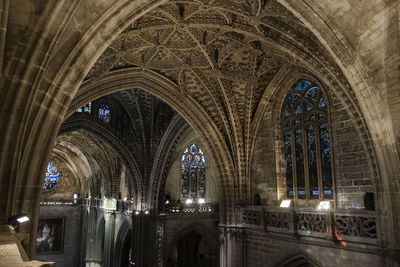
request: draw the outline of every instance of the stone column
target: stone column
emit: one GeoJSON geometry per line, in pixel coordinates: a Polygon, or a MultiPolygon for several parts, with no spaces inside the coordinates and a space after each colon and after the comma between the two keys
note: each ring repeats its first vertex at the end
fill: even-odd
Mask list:
{"type": "Polygon", "coordinates": [[[133,227],[132,246],[133,250],[132,252],[132,256],[135,266],[142,267],[154,267],[157,263],[157,226],[156,217],[150,214],[146,214],[142,211],[141,213],[132,215],[132,229],[133,227]]]}
{"type": "Polygon", "coordinates": [[[243,228],[239,227],[227,226],[220,226],[220,267],[246,267],[247,252],[246,241],[246,235],[243,228]]]}
{"type": "Polygon", "coordinates": [[[116,215],[115,211],[111,210],[106,210],[105,215],[105,226],[104,247],[103,255],[104,259],[104,267],[112,267],[113,263],[113,248],[114,244],[115,228],[116,215]]]}
{"type": "Polygon", "coordinates": [[[86,216],[84,216],[83,225],[85,225],[84,229],[87,231],[82,230],[82,234],[86,235],[86,241],[85,262],[85,267],[97,267],[102,265],[102,259],[96,254],[96,250],[97,230],[96,228],[98,219],[98,213],[97,208],[90,204],[85,212],[86,216]]]}

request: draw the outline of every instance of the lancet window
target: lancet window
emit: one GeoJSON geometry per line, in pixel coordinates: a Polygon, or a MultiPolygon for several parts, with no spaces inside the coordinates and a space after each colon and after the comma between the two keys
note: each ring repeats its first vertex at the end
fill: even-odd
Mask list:
{"type": "Polygon", "coordinates": [[[333,189],[331,161],[331,153],[330,136],[328,124],[328,106],[326,97],[318,85],[310,81],[304,80],[299,80],[292,88],[286,97],[282,109],[281,120],[283,132],[284,150],[285,161],[287,197],[291,198],[304,199],[332,198],[333,194],[333,189]]]}
{"type": "Polygon", "coordinates": [[[198,201],[199,203],[204,202],[206,189],[206,175],[205,158],[201,149],[195,144],[190,144],[185,150],[182,156],[181,175],[181,189],[182,199],[187,200],[198,201]]]}

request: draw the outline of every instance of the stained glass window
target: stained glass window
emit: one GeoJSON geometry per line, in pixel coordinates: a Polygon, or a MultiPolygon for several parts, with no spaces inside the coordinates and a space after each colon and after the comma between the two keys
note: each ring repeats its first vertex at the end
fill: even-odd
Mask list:
{"type": "Polygon", "coordinates": [[[90,114],[91,112],[91,102],[88,103],[78,109],[77,112],[82,113],[90,114]]]}
{"type": "Polygon", "coordinates": [[[181,193],[183,199],[190,199],[194,201],[205,198],[206,184],[206,177],[205,158],[201,149],[195,144],[190,144],[186,149],[182,155],[181,176],[181,193]]]}
{"type": "Polygon", "coordinates": [[[299,80],[292,88],[285,99],[282,109],[282,122],[283,132],[287,195],[290,198],[300,198],[304,199],[323,198],[332,198],[333,192],[333,187],[331,165],[331,154],[330,137],[327,118],[328,104],[325,96],[318,86],[312,82],[304,80],[299,80]]]}
{"type": "Polygon", "coordinates": [[[98,111],[98,118],[104,120],[104,121],[109,122],[110,118],[110,111],[107,105],[101,105],[98,111]]]}
{"type": "Polygon", "coordinates": [[[43,190],[45,191],[53,189],[58,183],[59,182],[59,178],[60,176],[57,168],[53,163],[49,163],[47,169],[43,186],[43,190]]]}

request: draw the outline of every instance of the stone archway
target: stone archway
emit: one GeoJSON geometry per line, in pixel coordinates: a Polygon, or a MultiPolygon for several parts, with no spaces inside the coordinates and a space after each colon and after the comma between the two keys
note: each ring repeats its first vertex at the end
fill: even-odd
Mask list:
{"type": "Polygon", "coordinates": [[[114,263],[116,267],[130,267],[129,262],[130,250],[132,246],[132,230],[129,224],[125,219],[119,228],[114,247],[115,260],[114,263]]]}
{"type": "MultiPolygon", "coordinates": [[[[100,55],[106,48],[125,28],[142,15],[167,1],[144,1],[119,1],[115,3],[106,0],[92,7],[89,2],[63,1],[50,1],[33,24],[28,40],[21,42],[15,50],[15,57],[7,66],[0,86],[7,89],[2,91],[0,96],[1,116],[0,128],[5,129],[4,136],[1,140],[0,176],[3,187],[0,200],[2,210],[7,211],[0,215],[0,221],[4,223],[9,215],[19,212],[28,212],[32,214],[31,237],[35,233],[37,224],[41,182],[47,162],[59,128],[83,78],[100,55]],[[92,17],[86,18],[87,10],[94,10],[92,17]]],[[[361,101],[370,128],[384,181],[384,193],[388,193],[387,203],[390,213],[395,215],[389,217],[392,230],[387,234],[388,238],[393,238],[392,244],[396,244],[396,225],[398,211],[391,207],[391,203],[396,203],[397,199],[392,195],[390,183],[397,184],[399,165],[396,142],[391,123],[385,116],[384,104],[376,95],[379,91],[368,82],[367,75],[360,75],[353,83],[354,88],[359,88],[357,96],[361,101]],[[364,88],[372,97],[370,102],[364,101],[364,88]],[[369,102],[375,110],[369,112],[369,102]]],[[[334,54],[334,59],[326,61],[340,65],[342,61],[350,63],[341,68],[350,81],[352,74],[364,73],[361,60],[355,60],[341,48],[341,44],[335,38],[324,40],[323,33],[334,34],[338,28],[327,21],[315,24],[311,18],[298,15],[306,21],[307,25],[328,49],[330,55],[334,54]],[[332,51],[344,52],[342,58],[332,51]],[[333,30],[325,30],[329,25],[333,30]],[[316,27],[312,25],[321,25],[324,27],[316,27]]],[[[234,204],[241,195],[245,201],[248,193],[246,173],[242,181],[238,181],[233,162],[226,163],[216,157],[217,165],[229,179],[230,191],[235,193],[229,200],[234,204]]],[[[283,37],[277,33],[261,27],[259,19],[251,19],[260,15],[262,0],[244,11],[252,15],[244,17],[249,23],[248,28],[253,28],[258,31],[262,28],[261,34],[283,37]]],[[[221,136],[215,136],[215,151],[225,152],[226,144],[221,136]]],[[[311,10],[306,8],[305,14],[317,14],[323,16],[323,12],[317,9],[311,10]]],[[[228,138],[237,138],[242,131],[234,128],[228,138]]],[[[224,26],[233,27],[234,21],[227,15],[224,26]]],[[[235,114],[230,114],[225,122],[228,127],[235,118],[235,114]]],[[[331,70],[332,65],[324,69],[335,77],[335,69],[331,70]]],[[[246,151],[238,158],[247,160],[250,153],[246,151]]],[[[232,151],[243,149],[242,143],[238,142],[232,151]]],[[[317,54],[322,51],[310,46],[308,49],[317,54]]],[[[302,5],[301,0],[293,3],[294,7],[302,5]]],[[[236,163],[237,168],[243,168],[239,159],[236,163]]],[[[290,50],[291,46],[286,44],[284,51],[290,50]]],[[[293,38],[284,38],[290,44],[293,38]]],[[[33,240],[31,240],[31,251],[33,256],[33,240]]],[[[292,13],[300,14],[293,8],[292,13]]],[[[186,27],[180,23],[181,29],[186,27]]],[[[301,54],[307,51],[297,51],[301,54]]],[[[200,123],[196,128],[202,128],[200,123]]],[[[231,109],[230,105],[224,108],[231,109]]]]}
{"type": "Polygon", "coordinates": [[[278,263],[272,266],[277,267],[322,267],[322,265],[315,260],[308,256],[300,252],[296,252],[286,255],[276,262],[278,262],[278,263]]]}
{"type": "Polygon", "coordinates": [[[143,184],[141,174],[138,166],[135,160],[126,148],[118,138],[114,134],[98,124],[87,118],[70,118],[62,124],[60,129],[59,136],[61,136],[73,131],[82,130],[88,132],[92,134],[109,145],[120,156],[122,160],[126,165],[131,177],[134,191],[134,198],[136,199],[136,203],[141,203],[143,196],[143,184]]]}
{"type": "Polygon", "coordinates": [[[210,233],[200,224],[194,223],[177,233],[171,241],[170,241],[164,254],[164,266],[177,266],[179,267],[194,266],[198,267],[203,266],[219,266],[218,253],[219,244],[217,237],[210,233]],[[208,246],[208,255],[205,255],[201,248],[205,245],[208,246]]]}
{"type": "MultiPolygon", "coordinates": [[[[89,101],[108,94],[135,88],[139,88],[159,98],[173,108],[182,116],[186,123],[190,125],[203,141],[209,151],[213,151],[211,158],[214,166],[221,166],[221,168],[216,168],[218,177],[232,177],[229,179],[237,179],[233,165],[233,160],[226,152],[228,148],[224,139],[211,117],[202,109],[195,108],[196,104],[192,99],[185,96],[177,85],[165,77],[151,70],[144,70],[140,68],[127,68],[107,73],[99,79],[89,80],[83,83],[72,103],[67,113],[67,116],[72,115],[78,107],[89,101]],[[192,112],[185,112],[190,109],[192,112]],[[222,166],[227,166],[227,168],[222,168],[222,166]]],[[[226,202],[221,202],[221,206],[220,210],[225,220],[229,220],[224,213],[225,209],[223,205],[232,205],[238,195],[234,194],[235,199],[224,199],[224,196],[233,192],[232,185],[226,187],[223,180],[218,180],[221,196],[220,198],[226,202]]],[[[158,181],[152,181],[152,185],[151,194],[159,191],[158,181]]],[[[153,204],[158,195],[149,196],[147,200],[153,204]]]]}

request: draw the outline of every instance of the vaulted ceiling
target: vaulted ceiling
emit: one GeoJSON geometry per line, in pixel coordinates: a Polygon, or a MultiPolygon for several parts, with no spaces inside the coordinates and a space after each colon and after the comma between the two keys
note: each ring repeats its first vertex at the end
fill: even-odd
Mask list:
{"type": "Polygon", "coordinates": [[[165,77],[177,85],[182,94],[196,104],[190,108],[203,110],[211,119],[224,139],[234,162],[239,166],[239,176],[245,176],[248,169],[246,165],[251,154],[251,143],[256,133],[253,125],[260,102],[269,84],[279,72],[289,66],[308,69],[317,68],[321,61],[330,66],[327,71],[341,74],[328,54],[309,30],[284,7],[274,0],[235,1],[216,0],[212,1],[171,1],[146,14],[123,31],[101,56],[86,77],[86,83],[98,79],[115,70],[134,67],[155,72],[165,77]]]}
{"type": "Polygon", "coordinates": [[[66,133],[61,135],[57,138],[57,142],[52,154],[56,155],[60,153],[64,155],[81,168],[85,175],[84,179],[80,181],[84,189],[86,184],[88,186],[87,191],[81,193],[90,193],[97,197],[101,192],[102,182],[105,186],[104,191],[108,195],[116,197],[120,189],[120,184],[121,172],[123,169],[123,163],[114,149],[102,140],[95,136],[95,135],[83,130],[79,130],[66,133]]]}

